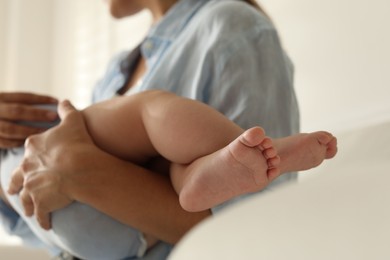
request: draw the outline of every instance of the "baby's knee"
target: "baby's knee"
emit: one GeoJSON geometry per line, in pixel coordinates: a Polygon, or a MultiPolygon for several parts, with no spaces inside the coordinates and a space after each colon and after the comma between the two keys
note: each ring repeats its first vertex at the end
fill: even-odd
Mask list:
{"type": "Polygon", "coordinates": [[[164,90],[158,89],[150,89],[148,90],[147,90],[137,93],[138,98],[150,101],[151,100],[158,99],[156,100],[161,100],[161,98],[167,98],[178,97],[175,93],[164,90]]]}

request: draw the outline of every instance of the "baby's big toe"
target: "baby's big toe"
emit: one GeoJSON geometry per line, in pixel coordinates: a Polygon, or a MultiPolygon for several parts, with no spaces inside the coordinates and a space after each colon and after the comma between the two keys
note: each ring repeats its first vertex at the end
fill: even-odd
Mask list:
{"type": "Polygon", "coordinates": [[[260,127],[254,127],[247,130],[242,134],[240,139],[243,144],[249,147],[254,147],[259,145],[264,141],[265,135],[264,130],[260,127]]]}
{"type": "Polygon", "coordinates": [[[334,140],[334,136],[328,132],[322,131],[318,131],[320,132],[313,133],[315,134],[317,139],[320,144],[324,145],[328,145],[332,140],[333,138],[334,140]]]}

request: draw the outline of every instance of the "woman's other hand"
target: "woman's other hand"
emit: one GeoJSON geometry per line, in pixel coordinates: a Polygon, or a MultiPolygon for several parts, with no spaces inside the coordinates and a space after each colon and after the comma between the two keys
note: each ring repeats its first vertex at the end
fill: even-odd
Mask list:
{"type": "Polygon", "coordinates": [[[23,145],[23,144],[28,136],[42,132],[45,129],[38,127],[29,126],[18,124],[19,121],[42,122],[53,122],[57,117],[57,113],[53,111],[36,107],[36,105],[49,104],[56,104],[57,100],[54,98],[49,96],[18,92],[0,92],[0,148],[10,148],[23,145]]]}
{"type": "Polygon", "coordinates": [[[30,136],[27,140],[25,146],[25,155],[21,164],[13,173],[8,191],[11,195],[18,193],[27,216],[35,215],[41,226],[45,229],[51,229],[50,218],[50,213],[55,210],[63,208],[71,203],[74,199],[67,193],[67,185],[72,174],[77,174],[76,167],[81,163],[86,163],[82,158],[89,153],[90,145],[94,146],[85,126],[82,114],[73,107],[68,101],[64,101],[59,105],[58,112],[62,122],[58,125],[48,130],[41,134],[30,136]]]}

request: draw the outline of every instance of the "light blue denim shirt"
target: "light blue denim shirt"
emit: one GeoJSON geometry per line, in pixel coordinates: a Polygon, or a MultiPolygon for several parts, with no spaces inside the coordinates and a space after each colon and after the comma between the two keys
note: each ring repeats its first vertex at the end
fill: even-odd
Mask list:
{"type": "MultiPolygon", "coordinates": [[[[183,96],[201,101],[213,107],[244,128],[248,128],[255,125],[261,125],[270,137],[282,137],[299,131],[299,113],[293,85],[293,66],[283,50],[277,33],[272,23],[257,10],[238,0],[180,0],[167,14],[164,19],[151,30],[141,45],[141,51],[147,62],[147,70],[141,82],[131,91],[141,91],[149,89],[163,89],[183,96]]],[[[125,72],[127,52],[121,54],[110,64],[107,74],[98,84],[94,93],[94,102],[112,98],[127,80],[128,72],[125,72]]]]}
{"type": "MultiPolygon", "coordinates": [[[[279,137],[290,135],[299,132],[299,115],[298,106],[293,86],[293,66],[282,48],[276,29],[266,16],[244,2],[237,0],[181,0],[171,8],[163,19],[152,28],[140,46],[139,51],[146,60],[147,69],[141,81],[131,89],[131,93],[152,89],[161,89],[173,92],[179,95],[201,101],[213,107],[245,129],[257,125],[264,127],[268,136],[279,137]]],[[[96,86],[93,95],[93,102],[109,99],[117,95],[118,91],[125,85],[131,72],[131,68],[137,56],[137,50],[131,53],[124,52],[116,56],[111,62],[105,75],[96,86]]],[[[146,254],[143,259],[165,259],[171,247],[164,243],[160,243],[146,254]]],[[[296,180],[296,174],[289,174],[281,177],[266,190],[272,190],[279,183],[296,180]]],[[[213,209],[214,213],[232,203],[244,199],[247,195],[235,199],[213,209]]]]}

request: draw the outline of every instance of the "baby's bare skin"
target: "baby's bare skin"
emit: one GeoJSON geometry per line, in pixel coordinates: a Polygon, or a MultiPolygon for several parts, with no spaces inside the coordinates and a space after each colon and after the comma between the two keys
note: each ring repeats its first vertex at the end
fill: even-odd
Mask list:
{"type": "Polygon", "coordinates": [[[283,173],[295,171],[304,171],[315,167],[321,164],[324,160],[333,158],[337,152],[337,139],[330,133],[323,131],[318,131],[318,132],[298,134],[283,138],[274,140],[275,147],[281,159],[281,162],[279,166],[280,171],[283,173]]]}
{"type": "Polygon", "coordinates": [[[201,161],[199,163],[207,165],[204,171],[198,169],[197,173],[189,176],[180,194],[180,201],[183,208],[189,211],[198,211],[210,208],[241,194],[255,192],[263,189],[271,182],[283,173],[306,170],[320,165],[324,160],[334,157],[337,152],[337,139],[332,135],[324,131],[305,134],[299,134],[279,139],[271,139],[265,136],[263,129],[256,127],[246,131],[227,146],[201,161]],[[209,163],[203,160],[210,160],[214,163],[209,163]]]}

